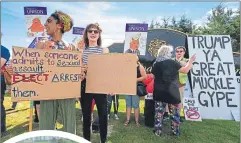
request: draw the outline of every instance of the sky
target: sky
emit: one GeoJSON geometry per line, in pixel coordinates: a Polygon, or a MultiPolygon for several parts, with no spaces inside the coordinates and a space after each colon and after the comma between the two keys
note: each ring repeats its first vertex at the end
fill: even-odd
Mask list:
{"type": "MultiPolygon", "coordinates": [[[[145,22],[150,24],[152,20],[157,21],[155,20],[161,21],[162,18],[174,16],[178,19],[184,14],[193,21],[196,25],[203,25],[205,22],[208,14],[210,14],[212,8],[214,8],[221,3],[219,2],[1,2],[1,31],[3,35],[1,41],[4,46],[11,50],[13,46],[27,47],[32,42],[33,38],[28,38],[27,33],[24,12],[24,6],[40,6],[47,7],[48,16],[56,10],[60,10],[68,14],[73,18],[74,22],[74,27],[81,27],[85,28],[89,23],[94,23],[98,22],[103,30],[102,35],[103,42],[102,46],[106,47],[110,45],[115,42],[123,42],[125,38],[125,29],[126,23],[141,23],[145,22]]],[[[239,2],[223,2],[223,4],[229,8],[236,10],[239,8],[239,2]]],[[[70,31],[69,33],[65,33],[63,38],[68,42],[71,42],[74,36],[70,31]]]]}

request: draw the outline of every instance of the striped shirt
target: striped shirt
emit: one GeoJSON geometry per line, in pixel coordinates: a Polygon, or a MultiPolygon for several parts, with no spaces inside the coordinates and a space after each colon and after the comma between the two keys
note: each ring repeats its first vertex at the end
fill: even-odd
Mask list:
{"type": "Polygon", "coordinates": [[[84,48],[83,53],[83,64],[87,64],[88,62],[88,55],[91,54],[102,54],[103,52],[103,48],[102,48],[98,46],[94,47],[92,47],[84,48]]]}

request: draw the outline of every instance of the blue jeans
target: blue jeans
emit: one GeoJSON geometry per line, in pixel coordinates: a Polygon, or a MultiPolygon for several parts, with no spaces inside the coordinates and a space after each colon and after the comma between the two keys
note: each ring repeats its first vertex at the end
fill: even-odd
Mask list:
{"type": "Polygon", "coordinates": [[[6,87],[5,81],[3,81],[5,80],[1,81],[1,132],[5,132],[6,130],[6,113],[5,108],[3,102],[4,102],[4,98],[6,87]]]}
{"type": "Polygon", "coordinates": [[[139,108],[140,97],[136,95],[127,95],[125,96],[126,100],[126,107],[129,108],[135,108],[133,109],[139,108]]]}

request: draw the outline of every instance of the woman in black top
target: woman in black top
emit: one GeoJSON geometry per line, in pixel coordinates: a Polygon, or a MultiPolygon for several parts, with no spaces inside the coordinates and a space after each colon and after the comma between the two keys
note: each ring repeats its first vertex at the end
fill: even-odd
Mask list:
{"type": "Polygon", "coordinates": [[[191,68],[192,68],[192,64],[196,57],[193,55],[185,67],[183,67],[177,62],[171,59],[173,48],[172,46],[162,45],[160,49],[158,51],[158,56],[155,63],[154,64],[152,70],[152,72],[155,78],[154,81],[154,89],[153,96],[155,103],[155,133],[158,137],[159,136],[161,135],[162,127],[162,122],[165,111],[166,104],[168,104],[170,115],[171,124],[171,128],[173,133],[173,135],[179,136],[180,134],[179,126],[180,124],[180,108],[181,102],[178,83],[178,72],[187,73],[188,73],[191,68]]]}
{"type": "MultiPolygon", "coordinates": [[[[139,121],[139,107],[140,97],[137,95],[127,95],[125,96],[126,100],[126,122],[124,123],[125,127],[126,125],[127,127],[130,122],[130,117],[132,109],[133,107],[134,109],[135,123],[138,128],[140,126],[139,121]]],[[[144,67],[139,63],[139,59],[137,55],[136,58],[137,56],[137,83],[140,82],[144,81],[146,78],[146,73],[144,67]]]]}

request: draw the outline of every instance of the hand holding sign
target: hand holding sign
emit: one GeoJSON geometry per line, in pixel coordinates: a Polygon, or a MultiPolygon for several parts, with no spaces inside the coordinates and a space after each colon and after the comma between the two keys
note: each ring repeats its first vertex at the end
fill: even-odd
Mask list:
{"type": "Polygon", "coordinates": [[[85,72],[87,71],[88,67],[86,64],[82,66],[82,71],[85,72]]]}
{"type": "Polygon", "coordinates": [[[84,80],[86,76],[84,72],[82,72],[80,76],[81,81],[83,81],[84,80]]]}

